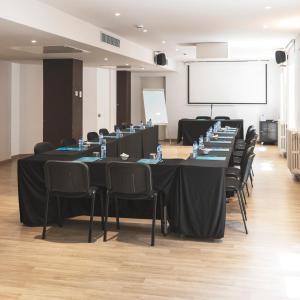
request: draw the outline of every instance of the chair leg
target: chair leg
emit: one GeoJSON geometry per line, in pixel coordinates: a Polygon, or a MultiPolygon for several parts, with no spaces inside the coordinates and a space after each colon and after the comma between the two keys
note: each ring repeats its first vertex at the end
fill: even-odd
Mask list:
{"type": "Polygon", "coordinates": [[[161,220],[161,233],[164,235],[166,235],[165,229],[166,223],[165,225],[166,219],[164,205],[164,201],[163,196],[161,193],[159,199],[160,204],[160,208],[161,220]]]}
{"type": "Polygon", "coordinates": [[[153,210],[152,227],[151,242],[151,246],[154,246],[155,244],[155,230],[156,214],[157,199],[157,195],[155,193],[153,200],[153,210]]]}
{"type": "Polygon", "coordinates": [[[116,216],[116,225],[118,230],[120,229],[119,214],[119,201],[117,197],[115,197],[114,200],[115,204],[116,216]]]}
{"type": "Polygon", "coordinates": [[[246,206],[247,205],[247,201],[246,198],[243,187],[241,190],[244,200],[246,206]]]}
{"type": "Polygon", "coordinates": [[[47,196],[45,206],[44,219],[44,223],[42,235],[42,239],[45,239],[46,237],[46,231],[47,223],[48,213],[49,199],[50,197],[48,192],[47,191],[47,196]]]}
{"type": "Polygon", "coordinates": [[[253,188],[253,179],[251,173],[249,175],[252,188],[253,188]]]}
{"type": "Polygon", "coordinates": [[[104,230],[103,239],[105,243],[107,240],[107,222],[108,218],[109,202],[109,193],[107,192],[105,204],[105,213],[104,226],[104,230]]]}
{"type": "Polygon", "coordinates": [[[247,216],[246,209],[242,193],[240,192],[242,191],[238,191],[238,192],[240,196],[242,206],[245,218],[245,220],[247,220],[247,216]]]}
{"type": "Polygon", "coordinates": [[[253,168],[251,168],[251,172],[253,177],[255,176],[254,173],[253,168]]]}
{"type": "Polygon", "coordinates": [[[250,197],[249,188],[248,189],[248,184],[247,183],[245,184],[248,196],[249,197],[250,197]]]}
{"type": "Polygon", "coordinates": [[[94,192],[92,195],[91,202],[90,219],[89,225],[89,229],[88,242],[91,243],[92,237],[93,221],[94,214],[95,198],[96,196],[94,192]]]}
{"type": "Polygon", "coordinates": [[[100,196],[100,201],[101,217],[101,222],[102,230],[104,230],[104,213],[105,215],[104,208],[104,201],[105,197],[101,191],[100,196]]]}
{"type": "Polygon", "coordinates": [[[62,218],[61,205],[61,201],[60,197],[57,196],[56,198],[57,204],[58,216],[58,220],[57,222],[59,227],[62,227],[63,225],[62,218]]]}
{"type": "Polygon", "coordinates": [[[242,206],[240,195],[239,191],[237,194],[238,196],[238,200],[240,208],[240,209],[242,216],[243,221],[246,234],[248,234],[247,225],[246,227],[246,222],[242,206]]]}

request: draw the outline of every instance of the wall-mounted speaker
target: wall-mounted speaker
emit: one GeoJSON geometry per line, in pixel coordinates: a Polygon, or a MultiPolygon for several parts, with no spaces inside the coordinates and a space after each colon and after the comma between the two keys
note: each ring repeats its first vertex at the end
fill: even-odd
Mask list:
{"type": "Polygon", "coordinates": [[[276,62],[277,64],[281,64],[285,62],[286,62],[287,58],[286,52],[282,50],[279,50],[275,52],[275,56],[276,62]]]}
{"type": "Polygon", "coordinates": [[[164,66],[167,65],[167,59],[165,53],[159,53],[155,55],[154,58],[154,62],[158,65],[164,66]]]}

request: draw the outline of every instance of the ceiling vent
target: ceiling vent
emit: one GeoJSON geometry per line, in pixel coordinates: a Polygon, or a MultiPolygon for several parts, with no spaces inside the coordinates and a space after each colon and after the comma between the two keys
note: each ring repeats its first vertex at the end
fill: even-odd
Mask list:
{"type": "Polygon", "coordinates": [[[196,55],[198,59],[227,59],[228,57],[228,43],[226,42],[204,42],[202,43],[197,43],[196,46],[196,55]]]}
{"type": "Polygon", "coordinates": [[[101,41],[105,43],[113,46],[116,47],[120,48],[120,39],[114,37],[109,35],[102,32],[101,35],[101,41]]]}
{"type": "Polygon", "coordinates": [[[82,53],[87,51],[84,51],[84,50],[68,46],[47,46],[43,47],[43,53],[46,54],[63,54],[78,53],[82,53]]]}

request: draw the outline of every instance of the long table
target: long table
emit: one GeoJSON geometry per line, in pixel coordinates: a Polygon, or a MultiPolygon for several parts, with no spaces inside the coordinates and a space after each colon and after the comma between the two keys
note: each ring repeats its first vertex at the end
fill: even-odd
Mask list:
{"type": "MultiPolygon", "coordinates": [[[[219,161],[200,160],[190,159],[185,160],[179,159],[166,159],[155,165],[151,165],[154,189],[158,192],[160,201],[167,202],[168,218],[170,231],[189,236],[204,238],[220,238],[224,237],[226,209],[224,179],[225,175],[225,169],[228,167],[235,139],[229,140],[224,138],[227,144],[211,142],[207,144],[208,147],[228,147],[229,152],[213,151],[209,155],[220,156],[225,156],[225,160],[219,161]]],[[[18,161],[18,176],[20,219],[23,224],[30,226],[42,226],[44,206],[46,195],[43,167],[47,160],[73,160],[81,156],[87,156],[96,149],[92,148],[83,153],[69,151],[63,155],[54,151],[39,155],[35,155],[18,161]]],[[[150,201],[125,201],[120,202],[120,216],[132,218],[152,218],[150,201]]],[[[89,163],[92,184],[100,187],[101,195],[105,193],[105,167],[108,162],[121,160],[117,157],[108,157],[107,159],[89,163]]],[[[89,214],[89,202],[81,199],[65,199],[63,203],[62,214],[65,218],[89,214]]],[[[55,223],[57,218],[56,202],[49,202],[49,224],[55,223]]],[[[108,148],[115,149],[117,143],[125,143],[127,136],[108,143],[108,148]]],[[[143,133],[153,138],[154,130],[152,134],[147,128],[143,133]]],[[[109,215],[114,217],[114,206],[112,202],[109,215]]],[[[96,205],[95,215],[100,215],[100,205],[96,205]]],[[[136,157],[132,156],[131,161],[138,161],[136,157]]],[[[147,139],[148,147],[151,143],[147,139]]],[[[160,215],[158,210],[158,218],[160,215]]]]}
{"type": "MultiPolygon", "coordinates": [[[[178,121],[178,126],[177,143],[180,143],[183,139],[183,145],[192,145],[194,141],[198,139],[200,135],[205,135],[208,129],[215,124],[217,120],[207,120],[187,119],[182,119],[178,121]]],[[[244,135],[243,120],[241,119],[233,119],[231,120],[221,120],[222,127],[228,126],[233,127],[239,129],[237,137],[242,140],[244,135]]]]}

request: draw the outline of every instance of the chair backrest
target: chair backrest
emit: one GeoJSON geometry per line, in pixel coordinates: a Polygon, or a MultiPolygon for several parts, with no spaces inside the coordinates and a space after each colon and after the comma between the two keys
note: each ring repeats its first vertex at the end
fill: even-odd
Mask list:
{"type": "Polygon", "coordinates": [[[90,184],[90,179],[88,166],[82,162],[76,161],[50,161],[52,160],[46,162],[44,169],[46,187],[49,192],[52,192],[66,194],[74,194],[78,193],[82,194],[86,194],[89,192],[90,184]]]}
{"type": "Polygon", "coordinates": [[[251,125],[247,128],[246,137],[247,135],[251,129],[254,129],[254,125],[251,125]]]}
{"type": "Polygon", "coordinates": [[[252,165],[255,155],[254,153],[252,154],[248,157],[245,169],[243,171],[241,181],[242,179],[242,184],[246,184],[247,181],[249,177],[251,171],[252,165]]]}
{"type": "Polygon", "coordinates": [[[88,141],[97,140],[99,139],[99,136],[97,132],[89,132],[87,135],[87,139],[88,141]]]}
{"type": "Polygon", "coordinates": [[[145,164],[138,163],[132,162],[112,162],[107,164],[106,174],[106,178],[107,188],[110,193],[119,194],[127,196],[133,195],[150,196],[152,189],[152,181],[151,170],[149,166],[145,164]]]}
{"type": "Polygon", "coordinates": [[[99,134],[103,134],[105,136],[109,135],[109,131],[105,128],[101,128],[99,131],[99,134]]]}
{"type": "Polygon", "coordinates": [[[76,140],[73,138],[65,138],[61,140],[61,146],[64,147],[72,145],[76,145],[76,140]]]}
{"type": "Polygon", "coordinates": [[[199,120],[211,120],[211,117],[207,116],[197,116],[196,119],[199,120]]]}
{"type": "Polygon", "coordinates": [[[230,120],[230,117],[226,116],[217,116],[213,119],[218,120],[230,120]]]}
{"type": "Polygon", "coordinates": [[[55,149],[53,145],[48,142],[39,142],[41,143],[37,143],[34,147],[34,154],[41,154],[52,150],[55,149]]]}
{"type": "Polygon", "coordinates": [[[244,153],[241,160],[241,171],[243,175],[244,170],[245,170],[248,159],[250,155],[254,154],[254,152],[255,146],[249,146],[244,152],[244,153]]]}
{"type": "Polygon", "coordinates": [[[253,126],[251,129],[247,130],[247,132],[245,138],[246,141],[253,138],[253,137],[256,133],[256,130],[253,126]]]}

